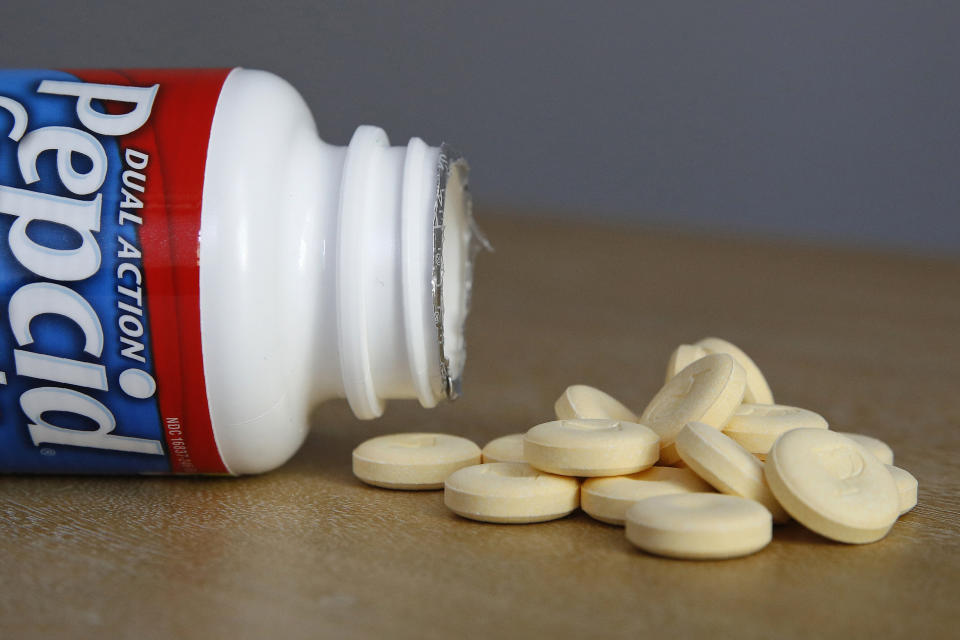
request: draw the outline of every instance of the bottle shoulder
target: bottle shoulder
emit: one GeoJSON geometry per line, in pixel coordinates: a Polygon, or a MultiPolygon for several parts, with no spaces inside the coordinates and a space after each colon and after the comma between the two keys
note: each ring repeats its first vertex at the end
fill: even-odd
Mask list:
{"type": "Polygon", "coordinates": [[[204,181],[199,257],[203,358],[214,434],[225,461],[233,472],[248,473],[266,470],[283,462],[298,448],[306,433],[306,418],[313,395],[311,371],[313,357],[327,332],[318,327],[327,268],[323,246],[329,233],[324,196],[338,180],[305,101],[289,83],[269,72],[238,69],[230,73],[222,91],[211,130],[204,181]]]}
{"type": "Polygon", "coordinates": [[[217,107],[218,117],[223,117],[220,112],[228,112],[236,121],[259,128],[293,127],[307,129],[316,133],[315,121],[306,101],[300,92],[285,79],[271,72],[253,69],[237,68],[230,72],[224,84],[217,107]]]}

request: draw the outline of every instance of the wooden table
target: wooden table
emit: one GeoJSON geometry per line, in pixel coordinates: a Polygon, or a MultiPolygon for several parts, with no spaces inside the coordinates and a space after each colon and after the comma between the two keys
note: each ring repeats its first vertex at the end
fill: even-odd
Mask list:
{"type": "Polygon", "coordinates": [[[960,502],[957,491],[960,434],[960,263],[953,261],[493,217],[483,219],[497,251],[479,263],[464,399],[428,412],[412,402],[394,403],[379,422],[357,423],[341,401],[320,407],[308,443],[292,462],[271,475],[243,478],[0,478],[0,638],[404,638],[501,637],[919,638],[956,637],[960,589],[960,502]],[[773,544],[753,557],[721,562],[677,562],[644,555],[627,544],[622,530],[577,514],[556,522],[528,526],[484,525],[460,519],[444,509],[441,492],[391,492],[363,486],[350,475],[350,451],[361,440],[383,433],[416,430],[462,433],[480,443],[550,419],[553,401],[568,383],[595,384],[640,410],[661,384],[666,360],[675,344],[713,334],[744,346],[764,369],[779,401],[821,411],[835,429],[876,435],[894,447],[898,463],[920,479],[920,503],[879,543],[857,547],[832,543],[795,524],[777,528],[773,544]]]}

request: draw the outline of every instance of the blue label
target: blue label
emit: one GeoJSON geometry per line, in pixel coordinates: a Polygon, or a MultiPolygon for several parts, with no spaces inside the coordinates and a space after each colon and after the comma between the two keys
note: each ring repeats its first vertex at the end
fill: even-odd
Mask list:
{"type": "Polygon", "coordinates": [[[53,71],[0,71],[0,438],[0,472],[83,473],[170,472],[170,464],[157,400],[139,227],[137,203],[149,187],[146,154],[123,146],[123,136],[146,123],[152,94],[121,95],[81,83],[74,75],[53,71]],[[110,115],[103,105],[108,101],[131,102],[110,115]],[[88,86],[86,93],[71,87],[88,86]]]}

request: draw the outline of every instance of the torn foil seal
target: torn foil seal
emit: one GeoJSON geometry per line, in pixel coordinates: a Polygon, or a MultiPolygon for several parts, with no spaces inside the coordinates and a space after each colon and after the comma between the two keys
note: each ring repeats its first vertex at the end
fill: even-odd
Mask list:
{"type": "MultiPolygon", "coordinates": [[[[440,155],[437,168],[437,191],[435,201],[433,225],[433,260],[431,282],[433,298],[434,320],[437,332],[440,362],[440,374],[445,396],[451,401],[461,396],[462,376],[463,367],[462,362],[459,371],[452,371],[449,359],[445,354],[444,344],[443,259],[444,229],[444,216],[447,184],[452,170],[462,170],[463,188],[468,194],[466,198],[464,215],[468,237],[464,283],[465,311],[462,321],[464,325],[468,316],[473,285],[473,274],[476,257],[482,250],[493,251],[492,246],[479,228],[473,215],[472,200],[469,196],[468,167],[466,160],[445,142],[440,148],[440,155]]],[[[460,326],[459,330],[463,336],[466,327],[460,326]]],[[[463,350],[465,359],[466,344],[464,338],[463,350]]]]}

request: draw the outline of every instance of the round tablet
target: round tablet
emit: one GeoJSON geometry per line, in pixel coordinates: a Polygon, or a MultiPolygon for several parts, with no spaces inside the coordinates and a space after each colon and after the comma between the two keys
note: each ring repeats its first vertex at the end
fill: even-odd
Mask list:
{"type": "Polygon", "coordinates": [[[364,442],[355,449],[352,455],[354,475],[365,483],[389,489],[422,490],[443,488],[445,478],[458,469],[480,463],[481,452],[478,446],[465,438],[446,434],[432,433],[402,433],[376,437],[364,442]]]}
{"type": "Polygon", "coordinates": [[[781,523],[788,521],[789,517],[771,492],[764,478],[763,465],[755,456],[713,427],[700,423],[688,423],[677,437],[677,449],[682,459],[704,480],[721,492],[755,501],[763,505],[771,514],[774,522],[781,523]]]}
{"type": "Polygon", "coordinates": [[[715,354],[706,356],[690,364],[670,380],[654,397],[644,411],[640,421],[654,430],[661,438],[661,463],[671,465],[679,459],[675,446],[676,436],[687,422],[703,422],[719,429],[725,425],[742,401],[745,387],[745,372],[729,354],[715,354]]]}
{"type": "Polygon", "coordinates": [[[798,429],[787,432],[779,438],[771,450],[764,468],[769,486],[783,507],[804,526],[830,539],[850,543],[868,543],[884,538],[899,515],[899,494],[896,483],[885,465],[854,440],[835,432],[819,429],[798,429]]]}
{"type": "Polygon", "coordinates": [[[484,463],[505,462],[525,462],[523,455],[523,434],[512,434],[495,439],[486,444],[482,450],[482,459],[484,463]]]}
{"type": "Polygon", "coordinates": [[[626,536],[629,541],[646,552],[667,557],[690,559],[720,559],[744,556],[758,551],[767,545],[772,537],[772,523],[770,513],[759,503],[739,497],[713,493],[688,493],[666,495],[648,498],[636,503],[626,511],[626,536]]]}
{"type": "Polygon", "coordinates": [[[552,473],[570,476],[609,476],[630,474],[651,467],[659,458],[659,438],[649,427],[632,422],[603,419],[574,419],[554,421],[535,426],[524,435],[523,453],[527,462],[536,468],[552,473]]]}
{"type": "Polygon", "coordinates": [[[898,505],[900,516],[913,509],[916,505],[918,500],[918,481],[912,474],[901,468],[890,465],[885,466],[891,474],[897,486],[899,498],[898,505]]]}
{"type": "Polygon", "coordinates": [[[492,463],[467,467],[456,471],[448,477],[445,484],[444,501],[447,507],[460,516],[474,520],[499,523],[529,523],[553,520],[567,515],[577,508],[579,503],[579,480],[541,472],[524,463],[492,463]]]}
{"type": "Polygon", "coordinates": [[[665,378],[665,383],[670,381],[675,375],[692,363],[708,354],[704,348],[696,345],[681,344],[672,353],[668,361],[665,378]]]}
{"type": "Polygon", "coordinates": [[[784,405],[743,403],[737,409],[723,429],[724,433],[753,454],[767,454],[779,436],[790,430],[798,428],[811,428],[828,429],[828,422],[820,415],[808,410],[784,405]]]}
{"type": "Polygon", "coordinates": [[[876,457],[882,463],[886,465],[893,465],[894,455],[892,448],[882,441],[873,437],[860,434],[848,433],[841,434],[855,441],[876,457]]]}
{"type": "Polygon", "coordinates": [[[638,418],[632,411],[610,395],[596,388],[586,385],[572,385],[567,388],[554,405],[555,412],[557,419],[577,419],[575,418],[621,420],[634,423],[638,422],[638,418]]]}
{"type": "Polygon", "coordinates": [[[774,400],[772,392],[763,374],[753,360],[737,346],[723,339],[712,337],[707,337],[695,343],[711,354],[722,353],[730,355],[744,368],[746,375],[746,390],[744,396],[744,402],[759,404],[773,404],[774,400]]]}
{"type": "Polygon", "coordinates": [[[587,514],[596,519],[610,524],[623,526],[627,509],[637,501],[654,496],[678,493],[713,492],[713,488],[693,472],[687,469],[655,466],[644,471],[630,475],[587,479],[581,486],[581,507],[587,514]]]}

